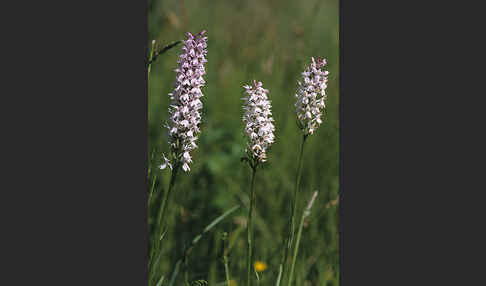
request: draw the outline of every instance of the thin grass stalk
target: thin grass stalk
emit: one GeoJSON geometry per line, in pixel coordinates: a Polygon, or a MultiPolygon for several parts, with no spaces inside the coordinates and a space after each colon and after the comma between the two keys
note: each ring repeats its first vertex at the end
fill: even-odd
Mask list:
{"type": "Polygon", "coordinates": [[[157,286],[162,286],[162,282],[163,283],[165,277],[162,275],[160,279],[156,285],[157,286]]]}
{"type": "Polygon", "coordinates": [[[252,215],[255,199],[254,188],[254,184],[256,173],[256,166],[252,166],[252,175],[250,193],[250,204],[248,216],[247,229],[248,234],[247,239],[248,247],[247,268],[247,286],[251,286],[251,274],[252,248],[252,235],[253,237],[252,215]]]}
{"type": "Polygon", "coordinates": [[[151,155],[149,162],[148,170],[147,179],[150,178],[152,168],[152,164],[154,155],[154,150],[152,150],[151,155]]]}
{"type": "Polygon", "coordinates": [[[283,271],[283,266],[282,263],[279,267],[279,271],[277,279],[276,286],[279,286],[280,284],[283,271]]]}
{"type": "Polygon", "coordinates": [[[176,264],[175,269],[174,267],[174,271],[168,285],[171,286],[173,286],[175,281],[175,277],[176,278],[179,271],[180,266],[182,262],[182,260],[179,260],[176,264]]]}
{"type": "Polygon", "coordinates": [[[302,160],[305,142],[306,142],[307,135],[303,135],[302,140],[299,156],[297,173],[296,177],[296,181],[294,189],[293,205],[292,209],[291,222],[291,231],[290,235],[289,244],[290,246],[293,242],[293,238],[295,230],[295,217],[297,205],[299,189],[300,189],[300,185],[302,166],[302,160]]]}
{"type": "Polygon", "coordinates": [[[149,57],[148,67],[148,71],[147,75],[148,77],[148,81],[150,80],[150,76],[152,61],[155,49],[155,40],[153,40],[152,43],[151,49],[149,57]]]}
{"type": "Polygon", "coordinates": [[[174,186],[178,171],[179,168],[178,163],[174,163],[174,168],[171,173],[171,177],[169,185],[167,192],[165,192],[163,200],[161,209],[157,220],[159,227],[159,235],[156,237],[159,242],[160,240],[160,235],[162,231],[164,225],[167,208],[170,198],[170,196],[174,188],[174,186]]]}
{"type": "Polygon", "coordinates": [[[176,41],[166,46],[162,49],[159,51],[154,52],[154,53],[151,59],[149,59],[147,66],[147,67],[152,65],[160,55],[164,53],[170,49],[176,46],[181,43],[183,42],[179,40],[180,41],[176,41]]]}
{"type": "Polygon", "coordinates": [[[204,230],[193,239],[188,247],[184,250],[182,255],[177,262],[168,285],[172,286],[178,274],[180,266],[188,257],[192,250],[204,235],[208,232],[220,222],[225,218],[235,211],[240,208],[240,205],[236,205],[215,219],[208,225],[204,228],[204,230]]]}
{"type": "Polygon", "coordinates": [[[275,286],[279,286],[280,284],[283,276],[286,260],[289,247],[288,246],[288,241],[289,237],[287,237],[284,241],[283,246],[279,247],[281,248],[284,248],[284,254],[281,259],[281,261],[279,265],[279,271],[275,286]]]}
{"type": "Polygon", "coordinates": [[[185,276],[184,274],[185,284],[188,286],[190,286],[189,281],[189,272],[188,274],[189,268],[188,263],[188,259],[185,259],[184,262],[184,270],[185,276]]]}
{"type": "Polygon", "coordinates": [[[156,227],[154,247],[153,246],[150,258],[150,268],[149,273],[151,277],[158,263],[152,263],[157,256],[157,262],[161,254],[160,247],[161,242],[161,238],[163,231],[165,221],[165,217],[168,205],[170,200],[170,196],[173,191],[179,167],[179,163],[175,162],[174,167],[171,173],[171,177],[168,189],[164,194],[162,205],[159,212],[156,222],[157,228],[156,227]]]}
{"type": "Polygon", "coordinates": [[[223,261],[225,269],[225,273],[226,281],[228,286],[230,285],[230,275],[228,261],[228,239],[228,235],[225,231],[225,233],[223,233],[224,253],[223,251],[223,261]]]}
{"type": "Polygon", "coordinates": [[[223,258],[224,260],[225,272],[227,285],[230,285],[230,277],[228,261],[226,253],[223,258]]]}
{"type": "Polygon", "coordinates": [[[149,195],[149,200],[148,204],[150,205],[152,201],[152,198],[155,184],[157,177],[157,175],[155,175],[153,179],[152,185],[151,188],[149,195]]]}
{"type": "Polygon", "coordinates": [[[294,271],[296,258],[298,251],[301,236],[304,220],[304,216],[302,216],[298,231],[297,237],[296,244],[294,248],[294,253],[292,259],[291,269],[290,270],[288,282],[288,286],[291,286],[293,278],[294,271]]]}
{"type": "MultiPolygon", "coordinates": [[[[284,255],[281,264],[281,273],[279,273],[279,276],[285,274],[286,264],[289,252],[290,252],[292,244],[294,238],[295,226],[295,217],[296,211],[300,184],[302,165],[302,161],[305,143],[308,135],[303,135],[302,138],[301,145],[298,162],[298,167],[296,177],[296,182],[294,188],[293,203],[291,211],[291,219],[288,237],[286,241],[287,245],[286,249],[284,251],[284,255]]],[[[278,278],[276,286],[280,285],[280,280],[278,278]]]]}
{"type": "Polygon", "coordinates": [[[301,236],[305,218],[310,215],[310,211],[314,201],[317,195],[317,190],[313,195],[307,207],[304,211],[301,218],[297,235],[297,239],[295,245],[292,260],[291,268],[288,281],[288,286],[291,286],[292,281],[295,267],[296,259],[298,253],[301,236]]]}

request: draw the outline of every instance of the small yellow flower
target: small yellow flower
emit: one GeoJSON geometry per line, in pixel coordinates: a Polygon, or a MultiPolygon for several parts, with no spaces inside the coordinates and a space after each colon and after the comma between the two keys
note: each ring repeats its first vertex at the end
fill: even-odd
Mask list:
{"type": "Polygon", "coordinates": [[[254,263],[254,267],[257,272],[261,272],[267,269],[267,264],[261,261],[257,261],[254,263]]]}
{"type": "Polygon", "coordinates": [[[234,280],[230,280],[229,282],[229,286],[237,286],[237,282],[234,280]]]}

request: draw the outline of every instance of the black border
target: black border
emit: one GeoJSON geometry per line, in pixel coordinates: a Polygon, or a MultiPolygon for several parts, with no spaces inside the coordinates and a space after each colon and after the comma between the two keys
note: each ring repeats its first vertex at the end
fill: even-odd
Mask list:
{"type": "Polygon", "coordinates": [[[7,265],[2,272],[0,285],[147,285],[147,196],[146,185],[147,163],[147,85],[146,81],[147,29],[147,1],[87,1],[79,2],[39,3],[22,2],[20,9],[1,9],[15,18],[8,28],[16,38],[3,40],[12,45],[15,53],[2,53],[13,61],[12,66],[2,65],[8,77],[17,77],[19,81],[7,79],[9,91],[1,91],[15,102],[1,105],[14,112],[7,115],[10,133],[3,133],[3,143],[10,141],[13,145],[1,149],[9,151],[1,160],[8,168],[0,189],[14,197],[11,201],[2,199],[2,211],[11,210],[1,216],[9,221],[2,230],[2,257],[7,265]]]}

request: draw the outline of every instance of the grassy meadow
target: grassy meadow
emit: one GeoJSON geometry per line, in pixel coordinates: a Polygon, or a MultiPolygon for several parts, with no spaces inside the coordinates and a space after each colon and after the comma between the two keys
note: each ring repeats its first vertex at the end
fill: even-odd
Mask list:
{"type": "MultiPolygon", "coordinates": [[[[297,223],[314,190],[320,192],[304,225],[296,266],[293,285],[339,285],[338,204],[332,202],[338,198],[339,136],[338,106],[339,98],[339,69],[338,0],[305,0],[301,1],[257,0],[149,0],[148,23],[148,47],[154,38],[160,47],[186,38],[186,32],[196,33],[207,29],[208,47],[203,103],[201,131],[191,166],[191,171],[187,173],[180,171],[168,210],[168,230],[163,239],[163,254],[159,275],[164,275],[163,285],[167,285],[179,259],[188,245],[213,220],[237,204],[242,206],[204,234],[190,253],[186,262],[180,266],[174,285],[184,285],[185,281],[205,280],[210,285],[226,285],[223,255],[226,247],[232,285],[246,285],[246,266],[247,244],[246,223],[251,169],[239,160],[245,155],[246,140],[243,132],[242,111],[243,85],[255,79],[262,82],[272,103],[276,139],[268,153],[268,160],[258,172],[255,183],[256,201],[254,221],[254,259],[262,262],[267,266],[252,285],[275,285],[288,227],[301,138],[301,133],[296,124],[295,107],[295,91],[301,73],[312,57],[322,56],[327,59],[329,75],[324,123],[307,140],[305,147],[300,191],[297,212],[297,223]],[[228,239],[223,241],[223,232],[228,233],[228,239]]],[[[181,44],[160,55],[152,66],[148,89],[148,113],[149,193],[153,184],[153,198],[149,210],[150,239],[153,239],[153,222],[170,178],[170,171],[157,168],[162,162],[162,154],[168,151],[165,123],[168,115],[169,94],[173,88],[178,55],[181,51],[181,44]]],[[[281,285],[288,285],[285,276],[281,285]]]]}

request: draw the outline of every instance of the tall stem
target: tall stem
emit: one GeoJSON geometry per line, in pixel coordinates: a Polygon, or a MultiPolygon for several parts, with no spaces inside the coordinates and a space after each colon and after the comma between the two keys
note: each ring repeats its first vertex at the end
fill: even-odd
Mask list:
{"type": "Polygon", "coordinates": [[[150,257],[149,271],[150,275],[154,271],[157,264],[157,258],[160,258],[160,242],[163,230],[167,208],[170,200],[170,195],[173,190],[179,167],[179,165],[177,162],[173,164],[174,167],[171,173],[171,177],[168,189],[164,194],[162,205],[159,212],[156,223],[157,227],[155,233],[156,235],[154,239],[154,243],[153,250],[150,257]]]}
{"type": "MultiPolygon", "coordinates": [[[[178,171],[178,163],[174,164],[174,169],[172,170],[171,177],[168,190],[169,191],[165,192],[161,208],[158,219],[159,231],[159,235],[161,234],[165,220],[164,219],[169,201],[170,199],[170,195],[173,189],[176,178],[178,171]]],[[[157,241],[161,238],[157,237],[157,241]]]]}
{"type": "Polygon", "coordinates": [[[293,278],[294,270],[296,259],[298,253],[299,245],[301,237],[305,216],[303,215],[301,219],[301,220],[298,231],[296,243],[294,248],[294,252],[293,254],[291,267],[288,282],[288,286],[292,286],[291,285],[293,278]]]}
{"type": "Polygon", "coordinates": [[[296,177],[296,182],[294,187],[293,204],[291,211],[291,222],[289,230],[288,239],[286,240],[287,246],[284,252],[284,256],[282,264],[282,276],[285,271],[285,267],[288,255],[292,245],[294,235],[295,225],[295,217],[297,205],[297,201],[300,183],[302,164],[302,160],[305,142],[308,135],[303,135],[301,145],[298,162],[298,167],[296,177]]]}
{"type": "Polygon", "coordinates": [[[227,285],[230,286],[231,286],[230,283],[231,279],[230,281],[230,276],[228,262],[227,256],[225,253],[224,260],[225,272],[227,285]]]}
{"type": "Polygon", "coordinates": [[[294,252],[293,254],[291,268],[289,277],[288,282],[288,286],[291,286],[291,282],[292,283],[296,259],[298,253],[301,236],[305,218],[310,215],[310,212],[314,201],[318,193],[314,191],[314,193],[302,215],[298,231],[296,243],[294,247],[294,252]]]}
{"type": "Polygon", "coordinates": [[[253,234],[252,215],[254,204],[255,199],[254,188],[254,184],[256,173],[256,167],[255,165],[252,169],[251,189],[250,190],[250,205],[249,209],[247,226],[248,238],[248,247],[247,268],[247,286],[251,286],[251,272],[252,250],[252,238],[253,234]]]}
{"type": "Polygon", "coordinates": [[[228,236],[226,232],[223,235],[223,242],[224,246],[223,259],[225,270],[225,274],[226,278],[227,286],[231,286],[230,283],[230,277],[228,261],[227,253],[228,253],[228,236]]]}
{"type": "Polygon", "coordinates": [[[292,232],[290,240],[290,244],[292,244],[295,227],[295,217],[297,205],[297,201],[300,184],[302,165],[302,160],[304,147],[307,136],[308,135],[304,135],[302,140],[299,157],[298,164],[298,168],[296,178],[296,185],[295,183],[293,202],[292,215],[291,230],[292,232]]]}
{"type": "Polygon", "coordinates": [[[150,79],[151,66],[152,62],[155,49],[155,40],[153,40],[152,43],[150,54],[149,56],[147,78],[148,76],[148,83],[150,79]]]}

